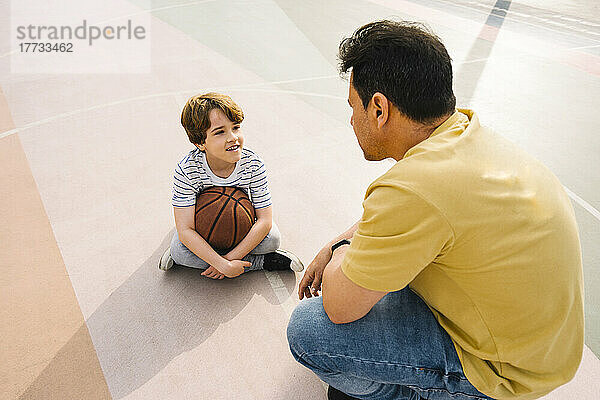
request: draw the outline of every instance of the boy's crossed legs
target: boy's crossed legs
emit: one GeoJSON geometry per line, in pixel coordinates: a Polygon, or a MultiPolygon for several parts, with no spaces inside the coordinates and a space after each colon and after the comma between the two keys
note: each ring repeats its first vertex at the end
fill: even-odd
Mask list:
{"type": "MultiPolygon", "coordinates": [[[[279,248],[281,235],[277,226],[273,223],[271,230],[267,235],[243,260],[251,263],[251,266],[244,268],[246,272],[252,270],[258,270],[263,268],[264,254],[274,252],[279,248]]],[[[175,231],[171,243],[171,255],[175,263],[184,266],[206,270],[210,265],[200,258],[183,244],[179,239],[177,231],[175,231]]]]}
{"type": "MultiPolygon", "coordinates": [[[[243,260],[251,263],[253,265],[244,268],[244,272],[263,269],[291,269],[298,272],[302,270],[303,266],[299,259],[294,255],[279,248],[281,236],[278,228],[274,222],[270,231],[265,237],[243,260]],[[283,268],[286,264],[290,266],[287,268],[283,268]]],[[[173,262],[179,265],[206,270],[210,265],[199,257],[185,246],[179,239],[177,231],[174,232],[170,247],[170,256],[168,248],[163,257],[159,265],[159,269],[169,269],[173,262]]]]}

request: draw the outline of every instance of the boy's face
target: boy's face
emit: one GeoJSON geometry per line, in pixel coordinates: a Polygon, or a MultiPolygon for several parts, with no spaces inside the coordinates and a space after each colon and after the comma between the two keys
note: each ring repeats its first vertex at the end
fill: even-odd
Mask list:
{"type": "Polygon", "coordinates": [[[219,109],[212,109],[209,114],[211,124],[206,133],[206,138],[205,143],[197,146],[199,149],[205,151],[208,159],[209,157],[213,161],[222,161],[228,163],[235,163],[241,159],[244,138],[241,132],[239,123],[235,123],[229,120],[225,114],[219,109]]]}

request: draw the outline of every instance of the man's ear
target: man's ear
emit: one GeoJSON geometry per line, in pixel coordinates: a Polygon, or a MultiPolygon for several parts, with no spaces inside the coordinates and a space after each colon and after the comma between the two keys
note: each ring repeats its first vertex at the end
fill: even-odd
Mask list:
{"type": "Polygon", "coordinates": [[[390,110],[389,107],[389,102],[385,95],[377,91],[372,97],[371,101],[372,107],[371,112],[377,126],[377,128],[383,127],[388,120],[390,110]]]}
{"type": "Polygon", "coordinates": [[[204,144],[195,144],[196,147],[202,151],[205,151],[205,147],[204,144]]]}

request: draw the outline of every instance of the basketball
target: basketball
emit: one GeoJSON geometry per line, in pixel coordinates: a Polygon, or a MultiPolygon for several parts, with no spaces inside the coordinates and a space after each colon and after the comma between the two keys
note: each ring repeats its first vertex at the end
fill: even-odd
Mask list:
{"type": "Polygon", "coordinates": [[[256,216],[254,207],[244,190],[236,187],[226,187],[214,186],[203,191],[196,197],[195,216],[195,229],[214,249],[226,251],[235,247],[247,235],[255,221],[256,216]]]}

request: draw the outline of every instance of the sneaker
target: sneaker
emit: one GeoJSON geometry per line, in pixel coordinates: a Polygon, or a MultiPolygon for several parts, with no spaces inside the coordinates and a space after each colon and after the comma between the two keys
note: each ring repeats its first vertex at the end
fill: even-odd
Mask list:
{"type": "Polygon", "coordinates": [[[359,400],[356,398],[348,395],[338,390],[331,386],[330,385],[328,389],[327,396],[328,400],[359,400]]]}
{"type": "Polygon", "coordinates": [[[268,271],[291,270],[297,272],[301,272],[304,268],[304,266],[298,257],[292,253],[281,249],[279,249],[274,252],[265,254],[263,268],[268,271]]]}
{"type": "Polygon", "coordinates": [[[170,245],[165,251],[160,260],[158,266],[160,270],[166,271],[170,269],[174,264],[174,261],[172,257],[171,258],[170,245]]]}

